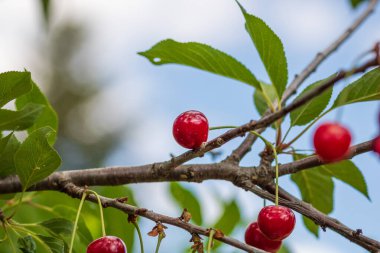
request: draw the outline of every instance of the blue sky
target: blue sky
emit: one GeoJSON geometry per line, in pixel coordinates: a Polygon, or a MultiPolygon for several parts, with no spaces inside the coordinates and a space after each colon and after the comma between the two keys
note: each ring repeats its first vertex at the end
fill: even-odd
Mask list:
{"type": "MultiPolygon", "coordinates": [[[[171,126],[175,117],[185,110],[196,109],[206,114],[211,125],[238,125],[259,117],[252,103],[252,87],[235,81],[186,67],[174,65],[156,67],[135,53],[148,49],[160,40],[170,38],[180,41],[195,41],[209,44],[234,56],[252,70],[259,79],[268,80],[264,69],[244,27],[243,18],[235,2],[230,0],[143,0],[113,1],[68,0],[53,2],[52,29],[69,18],[87,26],[89,38],[84,48],[78,55],[79,64],[81,57],[96,56],[90,61],[89,68],[106,80],[109,86],[88,106],[98,105],[98,110],[89,111],[89,120],[103,119],[104,124],[97,125],[98,129],[112,131],[111,126],[117,127],[123,124],[123,116],[136,118],[139,125],[131,135],[125,135],[125,142],[107,160],[107,165],[134,165],[167,160],[170,153],[179,154],[185,151],[176,144],[171,135],[171,126]]],[[[264,19],[283,41],[288,61],[290,81],[319,51],[324,48],[346,28],[365,6],[353,11],[346,1],[315,0],[311,1],[293,0],[286,1],[264,0],[241,1],[248,11],[264,19]]],[[[33,72],[36,61],[40,61],[36,47],[44,35],[40,11],[36,1],[18,0],[20,1],[4,0],[0,2],[0,71],[29,69],[33,72]]],[[[379,161],[373,154],[365,154],[352,159],[362,171],[367,181],[371,202],[349,187],[339,182],[335,184],[335,208],[332,215],[353,228],[362,228],[366,234],[380,241],[378,211],[380,207],[380,193],[377,189],[377,180],[380,176],[379,161]]],[[[306,81],[305,85],[323,78],[340,69],[350,67],[356,56],[372,47],[380,38],[380,16],[377,10],[366,23],[335,53],[306,81]]],[[[262,203],[260,199],[244,192],[235,190],[230,184],[223,182],[208,182],[204,185],[191,185],[204,203],[205,219],[215,220],[219,213],[217,201],[213,197],[213,192],[217,192],[227,199],[237,197],[247,219],[254,219],[262,203]]],[[[357,253],[365,251],[330,231],[321,234],[321,239],[317,240],[305,230],[298,216],[299,222],[293,235],[286,241],[295,252],[348,252],[357,253]]],[[[354,144],[373,138],[379,130],[376,124],[376,115],[379,109],[378,102],[344,107],[342,122],[352,130],[354,144]]],[[[142,206],[177,217],[178,210],[171,203],[164,184],[142,184],[134,186],[142,206]],[[153,189],[158,194],[154,200],[147,198],[153,189]]],[[[189,239],[186,233],[170,228],[172,235],[163,243],[184,245],[189,239]]],[[[311,148],[311,131],[296,144],[300,148],[311,148]]],[[[281,178],[281,185],[298,196],[298,191],[288,178],[281,178]]],[[[244,166],[258,163],[257,152],[253,152],[243,162],[244,166]]],[[[241,141],[235,140],[222,147],[225,155],[241,141]]],[[[322,121],[335,119],[334,112],[324,117],[322,121]]],[[[34,76],[38,83],[43,84],[44,76],[34,76]]],[[[254,146],[253,151],[260,151],[263,145],[259,143],[254,146]]],[[[192,162],[209,162],[207,156],[192,162]]],[[[343,87],[344,83],[340,83],[335,90],[334,95],[343,87]]],[[[236,231],[234,236],[242,239],[242,231],[236,231]]],[[[272,138],[274,132],[268,131],[265,137],[272,138]]],[[[147,227],[151,226],[151,222],[143,222],[147,227]]],[[[215,137],[219,132],[213,132],[210,137],[215,137]]],[[[295,127],[293,134],[300,130],[295,127]]]]}

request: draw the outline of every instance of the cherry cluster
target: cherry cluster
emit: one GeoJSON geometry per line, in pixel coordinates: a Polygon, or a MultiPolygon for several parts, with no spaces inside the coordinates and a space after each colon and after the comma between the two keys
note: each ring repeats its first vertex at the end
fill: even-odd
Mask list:
{"type": "Polygon", "coordinates": [[[273,205],[264,207],[260,212],[258,216],[257,222],[252,222],[247,228],[245,232],[245,242],[250,245],[255,247],[272,253],[276,253],[280,249],[282,244],[282,240],[289,236],[293,230],[295,226],[296,221],[294,213],[289,208],[282,206],[275,206],[273,205]]]}

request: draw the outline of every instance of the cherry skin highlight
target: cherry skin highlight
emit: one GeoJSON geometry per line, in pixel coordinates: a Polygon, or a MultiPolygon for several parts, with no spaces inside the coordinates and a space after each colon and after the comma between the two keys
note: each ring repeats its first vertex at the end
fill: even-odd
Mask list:
{"type": "Polygon", "coordinates": [[[267,206],[263,208],[260,212],[258,216],[258,226],[264,235],[271,240],[280,241],[284,239],[290,235],[293,230],[295,226],[296,221],[295,216],[291,209],[281,206],[275,206],[267,206]]]}
{"type": "Polygon", "coordinates": [[[98,239],[90,243],[87,249],[86,253],[127,253],[127,249],[124,243],[120,238],[113,236],[106,236],[98,239]]]}
{"type": "Polygon", "coordinates": [[[276,253],[280,248],[282,243],[281,241],[274,241],[267,238],[261,231],[258,226],[257,222],[252,222],[247,228],[245,232],[245,241],[247,244],[252,246],[272,253],[276,253]]]}
{"type": "Polygon", "coordinates": [[[344,158],[348,151],[350,146],[351,140],[351,135],[349,131],[344,127],[337,123],[324,123],[318,127],[314,135],[314,145],[316,153],[323,161],[328,162],[335,162],[340,160],[344,158]]]}
{"type": "Polygon", "coordinates": [[[379,155],[380,155],[380,136],[376,137],[373,141],[373,151],[379,155]]]}
{"type": "Polygon", "coordinates": [[[202,143],[207,141],[209,128],[208,121],[204,114],[198,111],[192,110],[183,113],[178,116],[175,120],[173,124],[173,135],[178,144],[186,148],[191,149],[195,149],[201,147],[202,143]]]}

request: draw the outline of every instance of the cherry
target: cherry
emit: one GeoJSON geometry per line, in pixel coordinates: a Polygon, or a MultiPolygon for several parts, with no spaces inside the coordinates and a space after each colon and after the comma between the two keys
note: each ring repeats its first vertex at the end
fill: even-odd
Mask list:
{"type": "Polygon", "coordinates": [[[124,243],[120,238],[113,236],[106,236],[98,239],[90,243],[87,249],[86,253],[127,253],[127,249],[124,243]]]}
{"type": "Polygon", "coordinates": [[[380,155],[380,136],[376,137],[373,141],[373,151],[379,155],[380,155]]]}
{"type": "Polygon", "coordinates": [[[258,226],[258,222],[252,222],[247,228],[245,232],[245,242],[250,245],[257,248],[273,253],[275,253],[280,249],[282,242],[280,241],[274,241],[267,238],[261,231],[258,226]]]}
{"type": "Polygon", "coordinates": [[[295,226],[296,221],[295,216],[291,209],[281,206],[265,206],[260,212],[258,216],[258,220],[257,222],[260,229],[265,236],[271,240],[280,241],[284,239],[290,235],[293,230],[295,226]]]}
{"type": "Polygon", "coordinates": [[[203,142],[207,141],[209,128],[207,119],[203,113],[194,110],[190,110],[183,113],[178,116],[175,120],[173,124],[173,135],[178,144],[186,148],[191,149],[195,149],[200,147],[203,142]]]}
{"type": "Polygon", "coordinates": [[[327,162],[334,162],[343,159],[347,152],[349,148],[351,141],[351,135],[349,131],[344,127],[337,123],[326,123],[319,126],[316,131],[314,135],[314,145],[317,155],[323,160],[327,162]]]}

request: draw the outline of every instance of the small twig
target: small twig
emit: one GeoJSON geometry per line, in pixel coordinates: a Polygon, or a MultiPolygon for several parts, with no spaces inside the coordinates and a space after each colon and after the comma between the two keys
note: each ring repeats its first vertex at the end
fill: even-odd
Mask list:
{"type": "Polygon", "coordinates": [[[305,80],[310,74],[314,72],[317,68],[323,61],[343,44],[358,28],[370,15],[374,10],[378,1],[379,0],[371,0],[367,7],[361,15],[346,29],[344,33],[340,35],[337,39],[324,50],[320,53],[317,54],[315,58],[311,61],[301,73],[295,77],[295,78],[288,87],[284,93],[282,99],[283,103],[291,96],[296,93],[298,88],[305,80]]]}
{"type": "MultiPolygon", "coordinates": [[[[146,218],[155,222],[159,221],[163,224],[167,224],[175,226],[187,231],[192,234],[195,233],[200,235],[209,236],[209,229],[194,225],[189,223],[183,222],[177,218],[168,216],[151,211],[147,210],[138,214],[138,210],[142,209],[125,203],[121,203],[115,199],[108,198],[103,196],[99,196],[103,206],[106,207],[112,207],[120,210],[128,214],[136,214],[142,217],[146,218]]],[[[215,239],[239,249],[252,253],[266,253],[266,252],[255,248],[239,241],[233,238],[226,236],[221,237],[215,237],[215,239]]],[[[64,181],[61,186],[61,190],[68,195],[75,198],[81,198],[81,192],[83,192],[82,188],[79,187],[68,181],[64,181]]],[[[97,198],[93,195],[88,195],[86,200],[97,203],[97,198]]]]}
{"type": "MultiPolygon", "coordinates": [[[[279,175],[282,176],[289,174],[297,173],[298,172],[302,170],[311,168],[324,164],[324,162],[320,160],[318,156],[314,155],[296,161],[280,165],[279,170],[279,175]]],[[[365,142],[355,145],[351,147],[349,152],[345,159],[350,159],[355,156],[372,150],[372,146],[373,140],[372,140],[365,142]]],[[[275,177],[274,172],[274,168],[272,168],[272,175],[273,179],[275,177]]]]}

